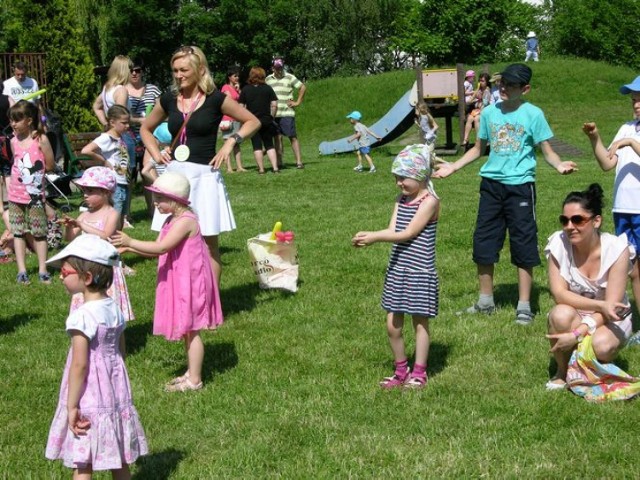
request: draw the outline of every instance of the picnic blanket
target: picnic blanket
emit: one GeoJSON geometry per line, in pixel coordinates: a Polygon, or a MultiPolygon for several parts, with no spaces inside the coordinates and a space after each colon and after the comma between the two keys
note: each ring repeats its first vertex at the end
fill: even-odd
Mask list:
{"type": "Polygon", "coordinates": [[[592,343],[592,336],[588,334],[578,345],[574,351],[569,362],[567,377],[567,383],[570,390],[575,394],[590,402],[599,403],[616,400],[626,400],[640,394],[640,379],[628,374],[612,363],[601,363],[596,358],[592,343]]]}

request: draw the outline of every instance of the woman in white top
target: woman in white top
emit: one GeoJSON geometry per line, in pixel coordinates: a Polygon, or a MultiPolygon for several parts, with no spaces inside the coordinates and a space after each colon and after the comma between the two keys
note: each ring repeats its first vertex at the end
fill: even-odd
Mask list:
{"type": "Polygon", "coordinates": [[[129,82],[130,78],[130,71],[133,66],[131,61],[128,56],[118,55],[113,60],[108,71],[107,79],[101,92],[96,98],[93,105],[93,110],[101,124],[106,128],[109,124],[106,113],[112,105],[118,104],[128,108],[129,95],[126,86],[129,82]]]}
{"type": "Polygon", "coordinates": [[[624,234],[617,236],[599,231],[602,224],[603,192],[599,184],[592,184],[586,191],[570,193],[563,202],[563,214],[559,217],[563,229],[550,237],[545,252],[548,262],[549,286],[556,305],[548,315],[548,336],[557,365],[557,373],[546,385],[547,390],[558,390],[566,387],[568,365],[573,351],[586,335],[592,335],[592,346],[597,360],[603,363],[610,363],[631,334],[631,317],[625,289],[635,251],[624,234]]]}

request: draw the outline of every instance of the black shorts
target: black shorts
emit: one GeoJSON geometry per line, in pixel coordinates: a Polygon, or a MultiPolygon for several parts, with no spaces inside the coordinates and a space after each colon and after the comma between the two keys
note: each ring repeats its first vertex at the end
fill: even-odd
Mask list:
{"type": "Polygon", "coordinates": [[[509,231],[511,262],[518,267],[528,268],[540,265],[540,257],[538,252],[537,231],[535,212],[536,195],[535,184],[532,182],[520,185],[506,185],[490,179],[482,178],[480,189],[480,197],[476,227],[473,240],[473,260],[476,264],[489,265],[497,263],[499,259],[499,253],[503,246],[507,230],[509,231]]]}
{"type": "Polygon", "coordinates": [[[278,130],[278,134],[283,135],[289,138],[297,137],[295,117],[280,117],[275,119],[278,130]]]}
{"type": "Polygon", "coordinates": [[[253,151],[269,150],[274,148],[274,138],[277,133],[276,127],[274,123],[270,123],[268,124],[263,124],[259,131],[251,138],[252,145],[253,147],[253,151]]]}

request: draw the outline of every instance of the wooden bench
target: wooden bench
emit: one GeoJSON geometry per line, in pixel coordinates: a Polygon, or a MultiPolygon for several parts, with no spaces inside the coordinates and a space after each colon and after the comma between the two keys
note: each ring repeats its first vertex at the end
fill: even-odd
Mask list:
{"type": "Polygon", "coordinates": [[[103,132],[81,132],[83,133],[64,134],[65,164],[65,172],[73,177],[79,176],[83,170],[92,166],[102,165],[91,158],[81,153],[82,148],[98,137],[103,132]]]}

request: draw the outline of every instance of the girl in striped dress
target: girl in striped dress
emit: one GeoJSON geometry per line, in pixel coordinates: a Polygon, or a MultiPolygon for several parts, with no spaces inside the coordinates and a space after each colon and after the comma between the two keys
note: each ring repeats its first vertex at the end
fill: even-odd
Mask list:
{"type": "Polygon", "coordinates": [[[430,342],[428,320],[438,314],[439,285],[435,263],[435,240],[440,201],[433,189],[430,179],[432,167],[430,158],[423,154],[422,145],[412,145],[403,149],[393,162],[392,170],[401,193],[397,199],[391,221],[386,229],[373,232],[358,232],[351,241],[355,247],[362,247],[378,242],[388,242],[393,243],[382,296],[382,306],[387,312],[387,331],[395,362],[395,371],[392,376],[384,378],[380,383],[381,388],[423,388],[427,381],[426,367],[430,342]],[[416,334],[415,362],[412,371],[409,367],[402,334],[405,314],[411,315],[416,334]]]}

